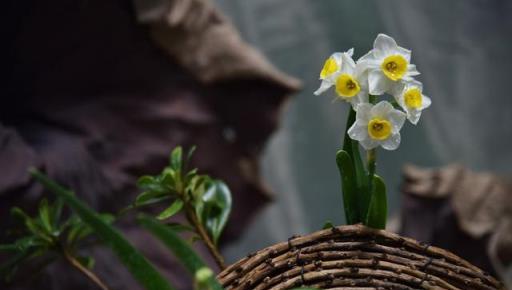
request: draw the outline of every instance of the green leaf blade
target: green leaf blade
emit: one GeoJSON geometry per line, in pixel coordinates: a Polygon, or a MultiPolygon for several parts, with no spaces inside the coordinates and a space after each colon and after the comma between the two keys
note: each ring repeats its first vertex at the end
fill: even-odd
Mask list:
{"type": "Polygon", "coordinates": [[[170,206],[160,213],[157,217],[157,219],[162,220],[168,219],[169,218],[173,216],[182,210],[184,204],[183,200],[179,199],[176,199],[170,206]]]}
{"type": "Polygon", "coordinates": [[[385,184],[382,178],[376,175],[373,176],[372,196],[369,207],[367,216],[365,222],[366,225],[373,228],[381,229],[385,229],[387,216],[387,206],[386,189],[385,184]]]}
{"type": "MultiPolygon", "coordinates": [[[[194,275],[199,270],[207,266],[191,247],[170,228],[154,219],[144,215],[140,215],[138,219],[139,223],[165,244],[173,253],[191,274],[194,275]]],[[[213,277],[209,282],[211,289],[216,290],[222,290],[222,287],[213,277]]]]}
{"type": "Polygon", "coordinates": [[[343,198],[343,202],[345,213],[346,220],[347,224],[354,224],[362,222],[358,209],[359,208],[358,199],[358,195],[357,186],[355,178],[355,174],[353,165],[352,160],[348,153],[343,150],[339,150],[336,155],[336,161],[340,174],[341,178],[343,198]]]}
{"type": "Polygon", "coordinates": [[[348,133],[349,128],[352,126],[355,121],[356,117],[356,113],[351,107],[347,120],[343,145],[343,150],[346,151],[351,158],[353,163],[354,172],[358,196],[358,213],[360,222],[364,221],[367,214],[371,194],[368,191],[368,182],[366,170],[363,163],[360,152],[359,147],[359,143],[356,141],[351,139],[348,133]]]}
{"type": "Polygon", "coordinates": [[[42,199],[39,205],[39,219],[43,228],[46,232],[46,233],[51,234],[53,231],[53,224],[52,220],[50,207],[47,199],[42,199]]]}
{"type": "Polygon", "coordinates": [[[171,153],[170,158],[170,167],[176,171],[180,171],[182,170],[183,160],[183,150],[181,146],[177,146],[171,153]]]}

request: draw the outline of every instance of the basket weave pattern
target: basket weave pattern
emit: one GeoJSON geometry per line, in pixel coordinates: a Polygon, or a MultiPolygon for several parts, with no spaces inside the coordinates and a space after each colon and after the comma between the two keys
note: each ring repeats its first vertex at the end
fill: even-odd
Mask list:
{"type": "Polygon", "coordinates": [[[362,289],[464,289],[505,289],[503,285],[491,276],[468,262],[445,250],[385,231],[372,229],[359,225],[341,226],[316,232],[309,235],[292,237],[286,242],[276,244],[252,254],[230,266],[218,275],[218,279],[227,290],[256,289],[288,289],[304,286],[326,289],[364,290],[362,289]]]}

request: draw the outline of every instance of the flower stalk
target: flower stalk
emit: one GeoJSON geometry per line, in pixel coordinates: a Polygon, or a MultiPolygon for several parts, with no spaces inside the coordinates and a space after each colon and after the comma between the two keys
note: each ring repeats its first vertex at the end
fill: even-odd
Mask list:
{"type": "Polygon", "coordinates": [[[372,192],[372,188],[373,178],[375,174],[376,170],[376,157],[377,153],[375,148],[367,151],[367,158],[368,178],[368,190],[371,197],[372,192]]]}
{"type": "Polygon", "coordinates": [[[110,290],[106,284],[94,273],[86,267],[81,264],[68,249],[62,249],[62,253],[66,261],[74,268],[80,272],[101,289],[104,290],[110,290]]]}
{"type": "Polygon", "coordinates": [[[194,228],[199,236],[206,246],[208,250],[213,257],[220,270],[225,270],[226,266],[224,259],[220,252],[211,239],[206,230],[199,220],[193,208],[189,203],[185,203],[185,211],[187,218],[194,228]]]}

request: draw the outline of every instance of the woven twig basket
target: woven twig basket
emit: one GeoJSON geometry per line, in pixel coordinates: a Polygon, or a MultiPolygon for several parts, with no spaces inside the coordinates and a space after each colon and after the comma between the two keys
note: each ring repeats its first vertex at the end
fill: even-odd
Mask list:
{"type": "Polygon", "coordinates": [[[385,231],[372,229],[359,225],[341,226],[316,232],[309,235],[292,237],[286,242],[276,244],[252,254],[230,266],[218,275],[218,279],[227,290],[242,289],[288,289],[304,286],[326,289],[364,290],[375,289],[487,289],[505,289],[501,283],[472,264],[445,250],[385,231]]]}

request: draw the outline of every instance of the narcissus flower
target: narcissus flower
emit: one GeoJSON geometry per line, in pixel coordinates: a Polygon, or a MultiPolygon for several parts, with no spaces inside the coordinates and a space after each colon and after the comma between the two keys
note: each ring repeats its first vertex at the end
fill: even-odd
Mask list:
{"type": "Polygon", "coordinates": [[[357,61],[361,69],[367,73],[369,85],[369,93],[373,95],[379,95],[392,92],[396,85],[400,85],[402,81],[412,81],[413,76],[419,75],[415,65],[410,63],[411,51],[398,46],[394,39],[384,34],[379,34],[375,40],[373,49],[357,61]]]}
{"type": "Polygon", "coordinates": [[[367,103],[369,98],[368,93],[368,88],[367,81],[364,74],[358,74],[358,70],[354,61],[349,55],[343,53],[342,58],[342,66],[336,78],[335,85],[335,89],[336,93],[339,98],[348,102],[352,104],[353,108],[356,109],[359,103],[367,103]]]}
{"type": "Polygon", "coordinates": [[[431,105],[431,99],[422,93],[422,86],[421,82],[417,81],[412,81],[404,84],[403,88],[397,91],[397,92],[394,96],[396,100],[406,113],[407,114],[407,118],[412,124],[416,125],[420,118],[422,111],[423,110],[431,105]]]}
{"type": "Polygon", "coordinates": [[[351,49],[346,52],[341,53],[339,52],[333,54],[326,60],[322,69],[320,73],[320,80],[322,80],[320,87],[313,93],[316,95],[320,95],[328,89],[335,84],[336,77],[337,77],[341,69],[342,65],[342,55],[346,55],[351,58],[353,54],[353,49],[351,49]]]}
{"type": "Polygon", "coordinates": [[[357,106],[356,120],[348,131],[348,135],[353,139],[359,142],[364,149],[369,150],[381,146],[387,150],[394,150],[399,146],[401,138],[399,132],[405,122],[406,114],[399,110],[394,109],[392,105],[386,101],[382,101],[374,105],[367,103],[362,103],[357,106]]]}

